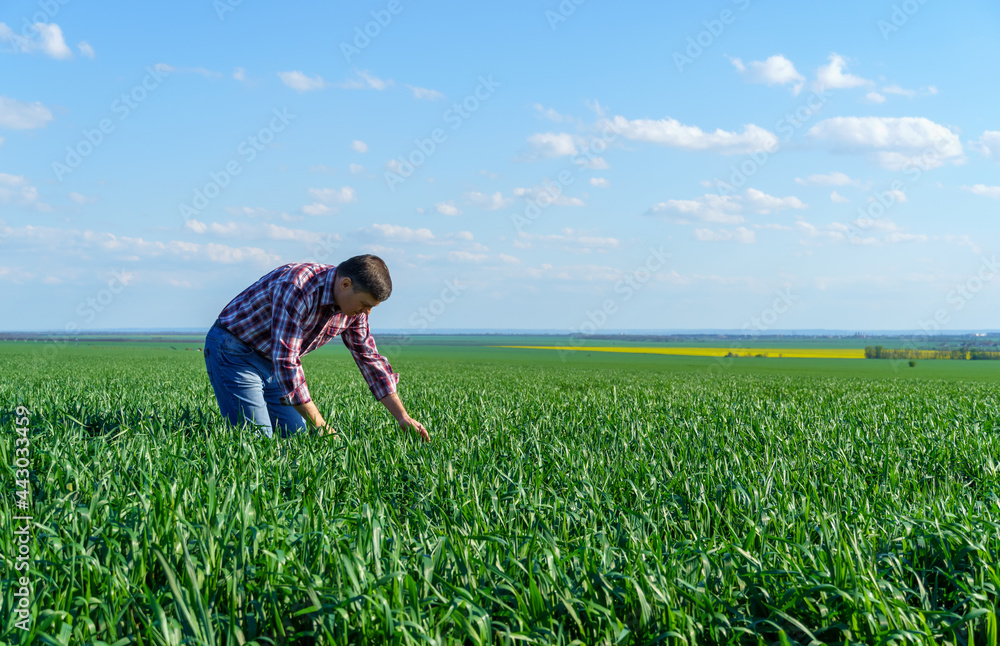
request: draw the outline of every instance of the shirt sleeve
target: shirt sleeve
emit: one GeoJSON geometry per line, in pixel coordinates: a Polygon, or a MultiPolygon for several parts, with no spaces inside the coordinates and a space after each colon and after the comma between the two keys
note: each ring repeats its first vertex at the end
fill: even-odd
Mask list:
{"type": "Polygon", "coordinates": [[[363,376],[375,398],[379,400],[388,395],[396,392],[399,375],[393,372],[392,368],[387,359],[378,352],[374,339],[370,334],[367,318],[367,314],[361,314],[356,317],[356,322],[340,334],[344,344],[352,354],[363,376]]]}
{"type": "Polygon", "coordinates": [[[280,400],[282,404],[295,405],[307,403],[311,400],[300,358],[303,336],[300,323],[304,319],[308,306],[307,299],[300,289],[292,285],[281,285],[272,296],[272,361],[278,383],[286,394],[280,400]]]}

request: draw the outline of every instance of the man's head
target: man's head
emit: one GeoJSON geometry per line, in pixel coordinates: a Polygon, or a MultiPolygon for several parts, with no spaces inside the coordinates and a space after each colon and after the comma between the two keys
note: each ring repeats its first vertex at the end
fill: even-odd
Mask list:
{"type": "Polygon", "coordinates": [[[334,301],[342,313],[348,316],[370,312],[372,308],[388,298],[393,288],[387,265],[377,256],[367,254],[352,257],[336,266],[336,283],[334,287],[334,301]]]}

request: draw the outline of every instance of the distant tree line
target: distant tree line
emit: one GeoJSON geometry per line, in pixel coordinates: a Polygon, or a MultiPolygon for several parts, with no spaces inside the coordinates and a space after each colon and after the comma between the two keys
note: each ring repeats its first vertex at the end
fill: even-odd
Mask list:
{"type": "Polygon", "coordinates": [[[1000,360],[1000,352],[975,349],[965,347],[948,350],[923,350],[888,348],[878,345],[865,347],[865,359],[901,359],[905,360],[930,359],[975,360],[1000,360]]]}

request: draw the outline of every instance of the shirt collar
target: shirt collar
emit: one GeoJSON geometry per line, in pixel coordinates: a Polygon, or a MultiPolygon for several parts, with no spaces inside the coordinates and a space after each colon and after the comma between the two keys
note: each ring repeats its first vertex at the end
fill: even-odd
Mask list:
{"type": "Polygon", "coordinates": [[[335,309],[338,313],[340,308],[335,305],[334,296],[334,287],[336,283],[336,266],[332,266],[326,273],[327,280],[324,286],[321,298],[321,304],[334,306],[335,309]]]}

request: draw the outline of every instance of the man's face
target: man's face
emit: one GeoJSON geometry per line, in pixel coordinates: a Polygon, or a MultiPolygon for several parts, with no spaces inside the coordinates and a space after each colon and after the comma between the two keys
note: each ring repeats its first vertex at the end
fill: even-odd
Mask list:
{"type": "Polygon", "coordinates": [[[354,292],[352,282],[350,278],[345,278],[338,281],[334,290],[334,301],[344,315],[349,316],[353,316],[362,313],[369,314],[372,308],[380,304],[370,293],[364,292],[354,292]]]}

